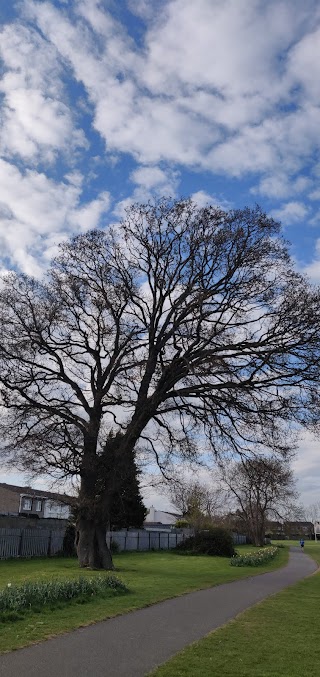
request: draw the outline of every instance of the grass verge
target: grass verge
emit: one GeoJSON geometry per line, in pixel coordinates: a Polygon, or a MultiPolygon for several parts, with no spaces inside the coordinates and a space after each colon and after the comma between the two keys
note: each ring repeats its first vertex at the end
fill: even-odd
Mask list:
{"type": "MultiPolygon", "coordinates": [[[[153,677],[221,677],[266,677],[319,677],[320,671],[319,623],[320,575],[317,573],[246,611],[235,619],[198,642],[192,645],[152,673],[153,677]]],[[[320,566],[320,543],[310,543],[305,544],[305,550],[320,566]]]]}
{"type": "MultiPolygon", "coordinates": [[[[36,613],[30,611],[27,618],[0,624],[0,652],[12,650],[46,638],[120,614],[156,603],[185,593],[272,570],[285,564],[287,560],[287,551],[283,548],[275,560],[254,570],[250,567],[236,568],[230,566],[230,560],[226,558],[203,556],[182,557],[172,552],[138,553],[125,553],[115,556],[116,574],[130,590],[129,594],[94,598],[79,604],[75,601],[61,604],[51,609],[42,608],[36,613]]],[[[8,583],[17,584],[35,580],[45,581],[54,579],[75,578],[79,577],[79,569],[76,559],[35,559],[33,560],[13,560],[0,562],[0,587],[4,588],[8,583]]],[[[81,574],[85,576],[99,575],[99,572],[82,570],[81,574]]],[[[237,548],[241,552],[251,548],[237,548]]]]}

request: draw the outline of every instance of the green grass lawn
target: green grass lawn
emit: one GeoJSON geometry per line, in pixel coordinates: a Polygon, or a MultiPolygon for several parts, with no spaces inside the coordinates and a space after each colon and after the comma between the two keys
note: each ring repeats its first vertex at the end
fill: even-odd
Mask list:
{"type": "MultiPolygon", "coordinates": [[[[157,677],[260,677],[320,677],[320,645],[319,640],[320,618],[320,573],[312,576],[258,604],[221,628],[186,649],[153,673],[157,677]]],[[[306,542],[304,550],[320,564],[320,543],[306,542]]],[[[288,543],[298,545],[296,541],[288,543]]]]}
{"type": "MultiPolygon", "coordinates": [[[[39,613],[29,612],[25,618],[14,622],[0,623],[0,652],[11,650],[51,636],[119,614],[155,603],[164,599],[177,596],[187,592],[250,576],[274,569],[285,564],[287,560],[287,550],[282,549],[273,561],[256,569],[249,567],[238,568],[229,566],[229,558],[202,556],[198,557],[178,555],[172,552],[126,553],[114,556],[116,575],[123,580],[130,590],[128,594],[116,596],[112,595],[99,599],[95,598],[84,604],[64,603],[53,609],[43,608],[39,613]]],[[[80,570],[75,559],[41,559],[0,561],[0,589],[9,583],[16,584],[31,580],[48,580],[65,577],[70,578],[85,575],[91,576],[100,573],[86,570],[80,570]]],[[[252,547],[237,547],[238,552],[249,551],[252,547]]]]}

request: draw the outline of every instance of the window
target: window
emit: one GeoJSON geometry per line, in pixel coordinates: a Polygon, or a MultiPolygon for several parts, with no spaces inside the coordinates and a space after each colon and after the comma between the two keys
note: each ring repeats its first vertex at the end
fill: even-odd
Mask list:
{"type": "Polygon", "coordinates": [[[32,507],[32,502],[31,498],[26,498],[26,497],[22,499],[22,510],[30,511],[32,507]]]}
{"type": "Polygon", "coordinates": [[[39,499],[37,499],[35,503],[35,509],[38,513],[39,512],[42,510],[42,501],[39,499]]]}

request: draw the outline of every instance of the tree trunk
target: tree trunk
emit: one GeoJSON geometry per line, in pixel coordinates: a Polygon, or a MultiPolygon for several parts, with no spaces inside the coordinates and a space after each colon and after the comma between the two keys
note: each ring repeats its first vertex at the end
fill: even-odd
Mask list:
{"type": "Polygon", "coordinates": [[[98,426],[96,422],[85,437],[85,444],[81,472],[81,484],[78,507],[76,547],[80,566],[89,568],[110,570],[114,568],[111,553],[106,543],[106,530],[110,517],[111,506],[114,490],[108,464],[104,463],[104,456],[112,452],[116,463],[118,455],[125,458],[128,452],[133,450],[135,442],[134,435],[129,440],[124,440],[120,435],[107,441],[105,447],[104,454],[97,456],[97,434],[98,426]]]}
{"type": "Polygon", "coordinates": [[[261,546],[260,537],[259,525],[257,524],[255,519],[254,519],[251,514],[250,516],[247,520],[247,530],[249,537],[251,541],[256,547],[260,547],[261,546]]]}
{"type": "Polygon", "coordinates": [[[84,442],[84,451],[81,472],[81,485],[77,510],[76,539],[77,552],[80,566],[95,569],[103,569],[110,570],[114,569],[111,552],[106,543],[106,533],[107,521],[104,513],[102,499],[103,477],[101,477],[101,467],[96,453],[99,422],[92,420],[90,429],[86,434],[84,442]]]}
{"type": "Polygon", "coordinates": [[[252,529],[251,530],[251,537],[255,546],[259,547],[263,547],[264,545],[264,540],[265,536],[264,529],[264,524],[262,525],[256,524],[258,525],[253,525],[252,529]]]}
{"type": "Polygon", "coordinates": [[[76,544],[79,563],[81,568],[86,567],[94,569],[114,570],[111,552],[106,543],[106,527],[96,523],[93,519],[87,519],[80,517],[77,521],[77,531],[76,544]]]}

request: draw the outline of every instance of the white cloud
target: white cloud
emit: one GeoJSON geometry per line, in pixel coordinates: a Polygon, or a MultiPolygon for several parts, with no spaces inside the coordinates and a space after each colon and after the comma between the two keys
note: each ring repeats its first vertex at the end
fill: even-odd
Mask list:
{"type": "Polygon", "coordinates": [[[76,208],[70,215],[69,222],[73,225],[75,230],[81,230],[85,231],[94,228],[99,224],[101,217],[109,211],[110,203],[110,195],[106,190],[99,195],[97,199],[93,200],[81,207],[76,208]]]}
{"type": "MultiPolygon", "coordinates": [[[[304,176],[299,176],[295,178],[289,176],[289,175],[278,173],[274,173],[274,174],[264,177],[260,182],[258,186],[251,189],[252,194],[259,194],[278,199],[289,197],[296,194],[303,193],[312,186],[312,180],[304,176]]],[[[310,198],[310,193],[308,197],[310,198]]]]}
{"type": "Polygon", "coordinates": [[[190,197],[200,208],[209,205],[219,207],[226,210],[231,209],[232,206],[230,202],[224,199],[223,197],[219,198],[216,196],[208,193],[200,189],[199,191],[192,193],[190,197]]]}
{"type": "Polygon", "coordinates": [[[96,199],[84,204],[81,203],[81,187],[63,182],[57,182],[34,170],[28,170],[23,173],[19,171],[17,167],[4,160],[0,160],[0,192],[2,199],[0,206],[0,240],[2,253],[9,258],[13,265],[17,265],[22,271],[38,276],[41,272],[41,264],[48,259],[48,252],[52,253],[54,245],[69,234],[97,226],[102,216],[109,208],[109,194],[103,191],[96,199]]]}
{"type": "Polygon", "coordinates": [[[320,200],[320,188],[313,190],[308,196],[310,200],[320,200]]]}
{"type": "Polygon", "coordinates": [[[176,195],[179,177],[179,173],[168,168],[164,170],[156,166],[148,165],[150,166],[139,166],[130,174],[130,179],[136,186],[131,195],[118,202],[115,206],[113,212],[116,217],[121,218],[125,216],[126,210],[133,203],[145,202],[155,197],[161,197],[165,196],[174,198],[176,195]]]}
{"type": "Polygon", "coordinates": [[[320,476],[319,453],[319,439],[313,436],[310,432],[306,431],[303,435],[300,442],[297,456],[293,464],[294,473],[297,480],[297,486],[301,496],[301,502],[306,506],[320,501],[320,476]]]}
{"type": "MultiPolygon", "coordinates": [[[[84,132],[76,126],[86,116],[105,143],[106,158],[115,163],[122,153],[129,153],[139,165],[131,171],[132,194],[121,191],[115,211],[118,216],[129,203],[162,194],[176,196],[183,167],[237,177],[254,174],[252,192],[287,202],[271,212],[286,224],[295,223],[307,217],[308,209],[303,196],[296,202],[295,197],[308,191],[310,199],[318,199],[316,154],[319,149],[318,38],[320,7],[316,0],[301,4],[300,0],[215,0],[172,0],[163,3],[149,2],[145,21],[146,33],[135,42],[108,10],[112,5],[94,0],[76,0],[60,4],[52,1],[22,0],[20,20],[7,25],[2,31],[1,53],[4,65],[4,74],[0,87],[3,97],[3,118],[0,127],[0,142],[4,159],[24,161],[25,170],[14,175],[9,164],[8,177],[1,176],[4,189],[10,184],[2,213],[2,224],[14,224],[21,239],[21,253],[14,252],[10,237],[2,230],[13,261],[22,263],[24,247],[31,257],[31,240],[36,252],[45,251],[50,230],[61,235],[97,224],[109,207],[109,194],[104,190],[87,204],[82,204],[83,171],[79,169],[77,152],[88,148],[84,132]],[[69,77],[80,87],[80,95],[70,108],[74,89],[65,85],[69,77]],[[64,180],[50,178],[58,176],[62,158],[64,180]],[[312,179],[299,174],[309,165],[312,179]]],[[[127,5],[141,18],[146,5],[144,0],[127,5]]],[[[201,189],[195,196],[200,202],[208,198],[201,189]]],[[[221,204],[219,197],[212,195],[208,199],[221,204]]],[[[23,265],[28,270],[33,268],[27,258],[23,265]]]]}
{"type": "Polygon", "coordinates": [[[288,63],[288,75],[291,77],[294,84],[302,89],[304,94],[317,105],[319,104],[320,89],[319,72],[320,46],[320,29],[315,20],[320,17],[316,17],[310,32],[303,36],[299,42],[294,46],[289,54],[288,63]]]}
{"type": "Polygon", "coordinates": [[[308,209],[306,205],[300,202],[294,201],[282,205],[279,209],[275,209],[270,212],[270,215],[277,220],[281,221],[285,225],[289,225],[303,220],[308,213],[308,209]]]}
{"type": "Polygon", "coordinates": [[[108,150],[131,153],[140,163],[151,164],[167,161],[202,167],[236,176],[249,172],[265,172],[276,168],[284,174],[299,169],[304,158],[309,157],[318,143],[319,111],[312,98],[298,93],[303,79],[303,70],[297,67],[308,48],[306,44],[319,17],[319,8],[313,0],[305,8],[296,0],[265,3],[261,0],[212,2],[208,0],[175,0],[164,4],[158,12],[154,11],[146,32],[144,48],[138,48],[107,11],[103,12],[97,1],[83,0],[76,5],[81,20],[71,22],[48,2],[39,3],[28,0],[27,6],[43,32],[71,67],[77,80],[82,82],[94,107],[94,126],[104,139],[108,150]]]}
{"type": "Polygon", "coordinates": [[[0,151],[5,156],[19,156],[28,161],[44,160],[51,163],[55,158],[57,152],[68,153],[78,146],[82,147],[86,146],[84,131],[75,128],[71,111],[64,101],[64,95],[61,77],[61,66],[55,49],[50,45],[33,30],[17,24],[5,27],[1,33],[0,51],[3,61],[5,73],[0,84],[0,91],[3,95],[2,120],[0,127],[0,151]]]}
{"type": "MultiPolygon", "coordinates": [[[[320,284],[320,239],[317,239],[315,246],[314,257],[312,261],[306,265],[300,266],[301,270],[304,274],[308,276],[311,281],[316,284],[320,284]]],[[[320,220],[320,210],[317,215],[318,219],[318,223],[320,220]]]]}
{"type": "Polygon", "coordinates": [[[178,173],[171,170],[165,171],[156,166],[141,166],[132,172],[130,177],[132,182],[143,188],[147,191],[154,189],[161,195],[175,195],[178,179],[178,173]]]}

